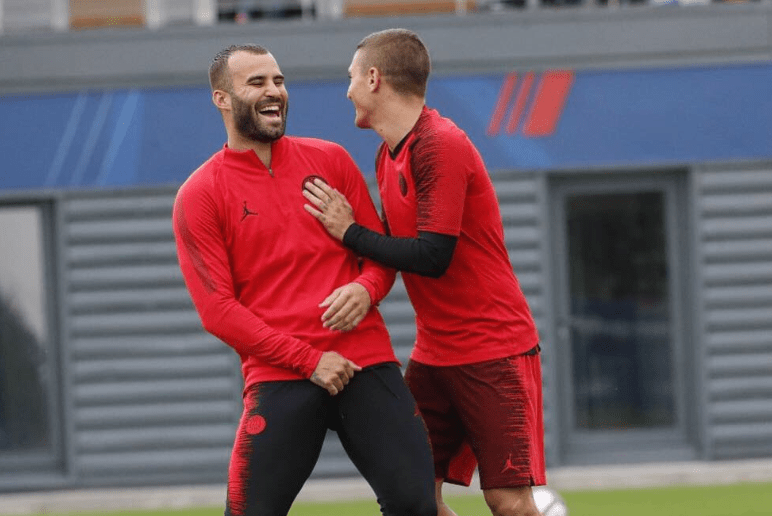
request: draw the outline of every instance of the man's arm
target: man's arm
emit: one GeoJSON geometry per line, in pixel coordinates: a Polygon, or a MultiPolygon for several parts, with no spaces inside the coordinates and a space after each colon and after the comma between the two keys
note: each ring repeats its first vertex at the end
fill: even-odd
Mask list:
{"type": "Polygon", "coordinates": [[[356,223],[354,219],[354,211],[343,194],[321,181],[317,180],[306,185],[304,195],[311,204],[305,205],[305,209],[319,220],[333,237],[338,238],[348,247],[361,255],[398,270],[435,278],[442,276],[450,265],[457,241],[457,237],[438,233],[419,231],[417,238],[404,238],[388,236],[356,223]]]}
{"type": "Polygon", "coordinates": [[[205,330],[232,347],[241,355],[253,355],[272,365],[294,371],[335,394],[342,389],[358,366],[336,353],[323,353],[304,342],[271,327],[236,299],[227,254],[221,233],[215,201],[194,181],[183,186],[176,198],[173,213],[173,225],[179,263],[187,287],[205,330]]]}
{"type": "Polygon", "coordinates": [[[399,270],[433,278],[439,278],[445,273],[451,262],[457,241],[457,237],[429,232],[419,232],[417,238],[403,238],[387,236],[368,229],[355,223],[350,225],[344,234],[342,242],[357,253],[399,270]]]}
{"type": "MultiPolygon", "coordinates": [[[[346,331],[354,329],[364,318],[372,306],[379,304],[391,289],[396,277],[396,271],[373,260],[365,258],[360,261],[360,273],[353,282],[336,289],[319,305],[326,309],[322,317],[323,325],[331,330],[346,331]]],[[[335,146],[331,153],[331,161],[329,173],[329,179],[337,185],[351,202],[345,201],[353,221],[354,215],[361,226],[376,231],[383,231],[383,226],[370,195],[366,182],[356,164],[347,152],[341,146],[335,146]]],[[[320,184],[326,185],[325,180],[317,179],[320,184]]]]}

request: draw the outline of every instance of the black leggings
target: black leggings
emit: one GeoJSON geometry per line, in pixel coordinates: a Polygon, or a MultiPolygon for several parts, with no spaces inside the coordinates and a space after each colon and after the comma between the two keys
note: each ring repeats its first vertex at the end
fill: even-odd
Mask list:
{"type": "Polygon", "coordinates": [[[237,432],[230,464],[225,516],[285,516],[317,462],[328,429],[336,430],[344,448],[354,464],[373,489],[384,516],[436,516],[437,512],[434,491],[434,471],[430,446],[423,421],[417,414],[414,399],[407,388],[397,365],[391,363],[371,367],[357,373],[339,395],[333,396],[309,381],[281,381],[261,383],[248,390],[244,399],[245,408],[237,432]]]}

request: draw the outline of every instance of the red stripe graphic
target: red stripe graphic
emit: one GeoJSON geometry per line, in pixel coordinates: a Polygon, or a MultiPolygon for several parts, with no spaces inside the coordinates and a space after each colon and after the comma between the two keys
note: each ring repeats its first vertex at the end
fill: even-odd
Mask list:
{"type": "Polygon", "coordinates": [[[487,130],[487,135],[494,136],[499,133],[501,124],[514,89],[517,82],[517,73],[510,73],[504,79],[494,111],[487,130]]]}
{"type": "Polygon", "coordinates": [[[507,124],[506,131],[509,134],[516,132],[523,111],[533,82],[534,76],[534,72],[528,72],[524,78],[518,93],[507,124]]]}
{"type": "Polygon", "coordinates": [[[574,78],[573,72],[564,70],[546,71],[542,76],[536,92],[532,106],[524,124],[522,134],[527,137],[540,137],[552,135],[555,131],[574,78]]]}

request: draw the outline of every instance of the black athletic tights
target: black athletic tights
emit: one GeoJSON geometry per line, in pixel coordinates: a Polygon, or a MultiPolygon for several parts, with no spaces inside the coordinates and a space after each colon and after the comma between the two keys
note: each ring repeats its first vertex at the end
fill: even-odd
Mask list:
{"type": "Polygon", "coordinates": [[[357,373],[339,395],[330,396],[327,391],[308,381],[281,381],[260,383],[245,394],[245,409],[238,428],[229,469],[228,492],[225,516],[285,516],[317,462],[328,428],[336,431],[344,448],[355,465],[371,486],[385,516],[436,516],[437,510],[434,492],[434,468],[425,427],[415,408],[415,401],[407,388],[397,365],[392,363],[371,367],[357,373]]]}

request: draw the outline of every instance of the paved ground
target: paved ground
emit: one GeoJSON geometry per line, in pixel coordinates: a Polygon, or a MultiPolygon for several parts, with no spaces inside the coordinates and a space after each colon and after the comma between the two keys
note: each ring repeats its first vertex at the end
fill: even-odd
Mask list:
{"type": "MultiPolygon", "coordinates": [[[[673,485],[710,485],[746,482],[772,482],[772,460],[727,462],[691,462],[652,464],[629,466],[605,466],[558,468],[548,470],[548,483],[557,490],[576,490],[651,487],[673,485]]],[[[209,506],[216,507],[223,505],[224,485],[155,488],[79,490],[14,494],[0,494],[0,515],[14,515],[105,510],[135,509],[178,508],[209,506]]],[[[306,501],[324,501],[372,498],[372,493],[365,482],[358,479],[317,480],[307,483],[298,499],[306,501]]],[[[479,492],[479,486],[476,482],[471,488],[449,487],[446,494],[467,494],[479,492]]]]}

